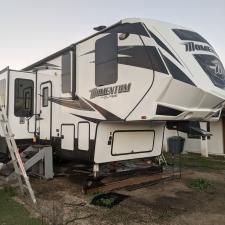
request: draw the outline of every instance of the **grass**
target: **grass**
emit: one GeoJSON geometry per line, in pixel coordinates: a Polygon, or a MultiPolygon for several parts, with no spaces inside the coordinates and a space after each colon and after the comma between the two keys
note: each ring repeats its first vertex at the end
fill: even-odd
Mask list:
{"type": "Polygon", "coordinates": [[[6,186],[0,189],[0,225],[45,225],[40,220],[36,218],[32,218],[27,210],[20,204],[13,199],[13,198],[16,194],[16,192],[14,188],[7,186],[6,186]]]}
{"type": "Polygon", "coordinates": [[[10,186],[4,186],[2,190],[3,190],[4,193],[10,197],[12,197],[16,196],[16,192],[15,188],[14,188],[10,186]]]}
{"type": "MultiPolygon", "coordinates": [[[[181,161],[182,167],[189,168],[193,168],[201,170],[225,170],[225,158],[217,158],[211,157],[205,158],[207,157],[202,157],[198,154],[193,154],[189,153],[187,154],[182,154],[181,159],[181,161]]],[[[168,153],[165,153],[165,156],[168,163],[172,163],[173,162],[172,155],[168,153]]],[[[178,165],[178,160],[179,162],[178,156],[175,156],[175,164],[178,165]]]]}
{"type": "Polygon", "coordinates": [[[193,180],[189,185],[191,188],[196,189],[202,191],[208,189],[211,185],[209,181],[202,179],[195,179],[197,180],[193,180]]]}

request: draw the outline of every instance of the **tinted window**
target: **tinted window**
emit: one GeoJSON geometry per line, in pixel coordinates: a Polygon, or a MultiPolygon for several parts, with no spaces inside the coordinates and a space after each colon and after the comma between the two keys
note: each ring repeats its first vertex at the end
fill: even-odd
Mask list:
{"type": "Polygon", "coordinates": [[[195,41],[202,42],[208,44],[209,44],[202,36],[195,32],[181,29],[173,29],[173,30],[178,37],[182,40],[195,41]]]}
{"type": "Polygon", "coordinates": [[[33,104],[34,88],[34,84],[32,80],[22,79],[16,79],[15,82],[15,95],[14,108],[14,112],[15,116],[20,117],[29,117],[33,115],[33,104]]]}
{"type": "Polygon", "coordinates": [[[6,80],[4,79],[0,81],[0,105],[5,106],[5,101],[6,87],[6,80]]]}
{"type": "Polygon", "coordinates": [[[211,80],[215,86],[219,87],[220,88],[225,89],[225,71],[223,66],[220,60],[214,56],[212,55],[199,54],[195,54],[194,56],[202,68],[211,80]]]}
{"type": "Polygon", "coordinates": [[[42,89],[42,107],[47,107],[48,105],[49,94],[49,90],[48,87],[46,87],[42,89]]]}
{"type": "Polygon", "coordinates": [[[70,53],[66,53],[68,54],[62,55],[62,92],[65,93],[70,93],[71,91],[71,57],[70,53]]]}
{"type": "Polygon", "coordinates": [[[109,34],[97,40],[95,44],[95,52],[96,50],[95,59],[95,82],[96,86],[100,86],[115,83],[117,80],[117,70],[118,66],[117,61],[117,34],[109,34]]]}

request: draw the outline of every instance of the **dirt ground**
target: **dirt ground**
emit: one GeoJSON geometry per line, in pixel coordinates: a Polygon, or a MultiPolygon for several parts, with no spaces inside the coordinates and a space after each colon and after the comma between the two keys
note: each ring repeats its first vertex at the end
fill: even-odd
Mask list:
{"type": "Polygon", "coordinates": [[[225,224],[225,169],[216,170],[208,169],[201,170],[189,167],[184,169],[181,180],[177,179],[163,182],[131,191],[124,189],[116,192],[130,196],[119,204],[110,209],[89,204],[95,195],[89,194],[85,195],[81,193],[81,187],[79,178],[71,176],[67,176],[57,177],[50,181],[33,180],[33,186],[38,200],[38,204],[35,208],[30,203],[27,207],[32,213],[50,224],[71,225],[75,224],[84,225],[90,224],[95,225],[103,224],[122,225],[130,224],[139,225],[143,224],[162,225],[217,225],[225,224]],[[200,178],[208,181],[211,185],[205,190],[192,189],[189,184],[194,180],[200,178]]]}

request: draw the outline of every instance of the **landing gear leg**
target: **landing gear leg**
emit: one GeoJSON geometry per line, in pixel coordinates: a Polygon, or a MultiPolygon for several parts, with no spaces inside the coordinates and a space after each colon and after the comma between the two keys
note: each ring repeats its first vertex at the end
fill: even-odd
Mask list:
{"type": "Polygon", "coordinates": [[[99,164],[94,164],[93,168],[93,172],[94,178],[98,178],[97,177],[99,170],[99,164]]]}
{"type": "Polygon", "coordinates": [[[99,175],[100,168],[99,170],[99,164],[94,164],[93,169],[93,176],[88,177],[88,178],[84,183],[82,188],[82,192],[85,194],[87,193],[88,189],[90,189],[97,186],[101,184],[101,177],[97,175],[99,175]]]}

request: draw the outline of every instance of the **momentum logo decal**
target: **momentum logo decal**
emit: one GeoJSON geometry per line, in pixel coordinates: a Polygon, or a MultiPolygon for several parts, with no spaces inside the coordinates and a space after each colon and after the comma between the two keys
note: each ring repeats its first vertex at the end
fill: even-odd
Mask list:
{"type": "Polygon", "coordinates": [[[184,42],[185,48],[185,50],[186,52],[197,51],[195,50],[200,51],[204,51],[211,52],[215,54],[216,54],[214,49],[213,48],[206,45],[198,44],[193,43],[195,42],[186,42],[185,44],[184,42]]]}
{"type": "Polygon", "coordinates": [[[104,96],[105,97],[115,97],[119,94],[121,93],[130,92],[131,87],[131,83],[126,83],[128,84],[124,84],[113,86],[108,87],[104,88],[95,88],[91,90],[90,91],[91,94],[90,97],[92,99],[96,97],[104,96]]]}

